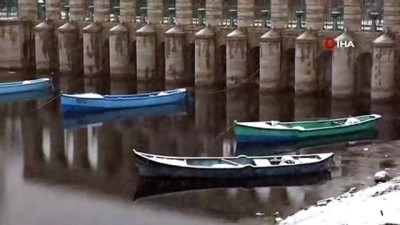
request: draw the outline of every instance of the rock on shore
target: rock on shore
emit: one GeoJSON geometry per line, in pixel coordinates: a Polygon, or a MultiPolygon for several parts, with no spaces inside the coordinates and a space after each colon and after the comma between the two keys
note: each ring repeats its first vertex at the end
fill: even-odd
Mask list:
{"type": "Polygon", "coordinates": [[[315,206],[302,210],[280,222],[279,225],[357,225],[383,225],[387,224],[400,225],[400,177],[399,177],[385,183],[380,183],[375,186],[354,193],[354,190],[348,192],[336,198],[331,198],[319,201],[315,206]]]}

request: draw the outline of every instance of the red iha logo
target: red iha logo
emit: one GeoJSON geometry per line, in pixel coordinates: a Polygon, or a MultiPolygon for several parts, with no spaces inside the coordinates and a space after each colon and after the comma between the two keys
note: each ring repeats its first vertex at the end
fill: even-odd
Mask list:
{"type": "Polygon", "coordinates": [[[334,38],[330,37],[324,40],[324,46],[327,50],[332,51],[336,48],[350,48],[350,47],[354,48],[355,46],[353,42],[351,41],[342,40],[336,41],[334,38]]]}

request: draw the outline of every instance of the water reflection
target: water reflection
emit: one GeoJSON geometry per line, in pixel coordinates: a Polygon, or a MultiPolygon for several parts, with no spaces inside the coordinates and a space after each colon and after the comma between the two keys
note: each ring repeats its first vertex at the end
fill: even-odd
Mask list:
{"type": "MultiPolygon", "coordinates": [[[[83,208],[79,206],[112,196],[127,204],[122,206],[114,205],[107,201],[102,203],[118,212],[129,208],[121,217],[130,218],[130,211],[142,206],[144,202],[150,202],[168,214],[175,210],[189,215],[202,213],[201,221],[209,221],[205,218],[216,217],[230,222],[250,219],[257,220],[255,213],[262,212],[269,218],[278,210],[283,216],[291,214],[300,208],[317,200],[340,194],[352,186],[361,186],[373,181],[369,177],[378,170],[385,168],[397,173],[400,158],[399,143],[353,145],[346,142],[359,137],[347,137],[341,145],[325,146],[318,148],[298,149],[315,143],[290,146],[300,153],[334,152],[337,166],[332,172],[332,181],[303,186],[285,187],[257,187],[204,190],[154,196],[145,200],[132,202],[134,197],[138,192],[136,188],[141,188],[132,152],[132,148],[149,153],[182,156],[225,156],[243,154],[243,148],[236,146],[231,126],[234,120],[271,120],[292,121],[300,118],[304,119],[366,114],[372,112],[384,115],[379,127],[380,139],[391,140],[399,138],[397,117],[398,113],[393,105],[387,104],[380,105],[367,103],[350,102],[346,100],[327,100],[320,97],[295,97],[288,95],[268,95],[246,90],[212,93],[214,91],[197,89],[195,93],[194,106],[187,105],[183,113],[161,114],[154,117],[117,115],[118,119],[95,115],[72,119],[80,126],[63,127],[69,119],[61,113],[59,100],[51,101],[42,108],[47,99],[17,103],[0,103],[0,211],[0,217],[6,212],[14,223],[18,225],[18,209],[23,207],[33,199],[16,200],[15,193],[31,196],[31,185],[35,185],[34,195],[41,197],[47,196],[49,186],[58,191],[57,204],[64,206],[54,209],[64,213],[65,208],[74,208],[93,213],[91,207],[83,208]],[[97,193],[96,198],[83,200],[78,199],[73,206],[66,203],[74,196],[89,195],[81,193],[97,193]],[[17,182],[21,175],[17,169],[22,164],[23,182],[17,182]],[[71,195],[65,188],[73,190],[71,195]]],[[[61,78],[60,88],[65,92],[82,92],[88,90],[95,90],[92,83],[61,78]]],[[[135,93],[129,84],[111,84],[109,92],[116,93],[135,93]]],[[[376,137],[368,132],[361,140],[376,137]]],[[[339,141],[335,139],[320,144],[325,144],[339,141]]],[[[255,150],[255,154],[260,154],[261,150],[255,150]]],[[[28,210],[23,214],[35,213],[28,210]]],[[[182,186],[171,184],[174,188],[182,186]]],[[[41,206],[35,202],[39,210],[41,206]]]]}

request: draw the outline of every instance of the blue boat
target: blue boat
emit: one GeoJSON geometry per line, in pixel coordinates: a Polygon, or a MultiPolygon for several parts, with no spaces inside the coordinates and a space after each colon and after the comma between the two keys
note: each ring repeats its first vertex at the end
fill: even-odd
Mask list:
{"type": "Polygon", "coordinates": [[[61,94],[61,102],[64,112],[73,111],[85,112],[103,111],[115,109],[122,109],[152,106],[168,104],[180,102],[184,101],[187,93],[187,89],[183,88],[178,89],[156,92],[144,93],[139,94],[123,95],[102,95],[94,93],[72,94],[61,94]]]}
{"type": "Polygon", "coordinates": [[[39,79],[20,81],[12,82],[0,83],[0,94],[2,95],[20,93],[26,92],[39,91],[50,90],[52,86],[51,79],[47,78],[39,78],[39,79]]]}
{"type": "Polygon", "coordinates": [[[83,113],[81,112],[67,112],[63,114],[64,119],[63,122],[64,128],[67,129],[95,124],[111,122],[120,120],[133,118],[140,117],[151,117],[158,116],[175,115],[186,114],[187,107],[186,104],[169,104],[165,105],[157,106],[138,108],[134,108],[115,110],[110,111],[92,112],[83,113]]]}

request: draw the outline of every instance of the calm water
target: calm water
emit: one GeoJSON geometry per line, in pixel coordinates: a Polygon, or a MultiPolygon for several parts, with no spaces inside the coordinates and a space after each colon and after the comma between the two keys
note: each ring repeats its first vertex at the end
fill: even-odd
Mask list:
{"type": "MultiPolygon", "coordinates": [[[[91,115],[86,118],[64,118],[60,111],[59,99],[43,96],[39,101],[29,100],[17,103],[8,102],[4,97],[0,101],[0,225],[87,224],[133,224],[138,225],[161,224],[268,224],[273,221],[273,214],[278,211],[284,217],[292,214],[301,208],[323,198],[339,195],[354,186],[360,187],[372,183],[371,174],[387,167],[396,175],[400,159],[400,148],[394,143],[370,144],[366,147],[355,145],[343,144],[299,151],[304,152],[325,152],[334,151],[337,166],[332,172],[332,179],[313,185],[283,187],[224,188],[178,192],[156,195],[135,199],[139,191],[138,186],[140,182],[132,153],[132,148],[149,153],[183,156],[227,156],[247,153],[262,154],[267,149],[241,148],[235,146],[234,136],[231,128],[234,120],[291,120],[334,117],[372,113],[378,113],[384,116],[380,124],[378,139],[385,141],[400,139],[399,111],[395,104],[375,104],[345,100],[330,101],[315,97],[295,97],[288,95],[259,95],[256,90],[238,90],[222,92],[209,89],[195,91],[193,104],[136,112],[128,111],[100,116],[91,115]],[[119,120],[113,121],[115,115],[119,120]]],[[[79,82],[63,80],[61,86],[64,91],[79,92],[111,89],[111,93],[131,93],[137,90],[126,82],[114,82],[107,88],[92,82],[79,82]]],[[[358,139],[375,138],[370,133],[358,139]]],[[[289,146],[289,151],[295,151],[294,146],[289,146]]],[[[28,95],[20,98],[35,97],[28,95]]],[[[154,87],[146,90],[158,89],[154,87]]]]}

